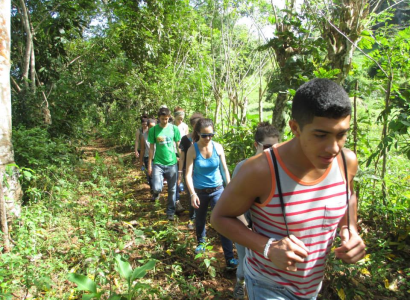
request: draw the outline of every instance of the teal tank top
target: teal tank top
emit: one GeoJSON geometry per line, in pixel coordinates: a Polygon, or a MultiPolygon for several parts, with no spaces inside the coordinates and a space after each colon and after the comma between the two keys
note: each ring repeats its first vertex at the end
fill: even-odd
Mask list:
{"type": "Polygon", "coordinates": [[[196,157],[194,161],[193,176],[193,180],[194,188],[200,189],[213,188],[223,185],[223,180],[219,169],[220,159],[213,142],[211,140],[213,148],[211,158],[206,159],[202,156],[199,150],[197,143],[194,143],[196,157]]]}

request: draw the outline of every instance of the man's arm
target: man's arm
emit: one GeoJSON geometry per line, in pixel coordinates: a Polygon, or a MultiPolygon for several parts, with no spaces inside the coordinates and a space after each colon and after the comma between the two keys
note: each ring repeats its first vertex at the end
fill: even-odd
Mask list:
{"type": "Polygon", "coordinates": [[[220,157],[224,172],[225,172],[226,182],[227,180],[226,184],[229,184],[231,180],[230,175],[226,162],[226,160],[224,152],[222,145],[219,144],[220,150],[220,157]]]}
{"type": "Polygon", "coordinates": [[[150,176],[151,178],[152,172],[152,162],[154,154],[154,150],[155,144],[151,143],[150,146],[148,162],[148,168],[147,173],[148,171],[148,176],[150,176]]]}
{"type": "Polygon", "coordinates": [[[341,259],[347,263],[355,263],[364,257],[366,253],[365,250],[365,245],[361,237],[359,236],[357,226],[357,197],[354,191],[354,176],[357,174],[358,164],[356,156],[351,150],[343,149],[346,159],[348,175],[349,187],[351,195],[349,201],[348,211],[346,213],[339,223],[340,232],[339,232],[342,242],[341,247],[336,248],[335,251],[336,257],[341,259]],[[347,226],[348,219],[346,214],[349,214],[349,226],[347,226]]]}
{"type": "Polygon", "coordinates": [[[184,151],[180,151],[179,163],[178,170],[179,174],[178,178],[178,182],[177,184],[179,185],[181,183],[183,171],[183,166],[185,158],[185,153],[184,151]]]}
{"type": "Polygon", "coordinates": [[[193,176],[192,178],[193,170],[193,162],[196,156],[195,149],[193,146],[188,149],[187,155],[186,166],[186,173],[185,182],[187,186],[190,196],[191,205],[195,208],[199,208],[200,202],[200,201],[195,191],[193,183],[193,176]]]}
{"type": "MultiPolygon", "coordinates": [[[[263,202],[268,199],[271,191],[271,175],[269,165],[265,153],[247,160],[241,168],[241,170],[225,189],[212,212],[211,219],[212,226],[221,234],[235,242],[262,254],[269,238],[248,229],[237,217],[248,211],[257,197],[263,202]]],[[[308,254],[308,250],[300,240],[293,236],[291,236],[272,243],[268,251],[268,257],[277,267],[283,270],[293,271],[297,270],[296,264],[304,261],[308,254]]]]}
{"type": "Polygon", "coordinates": [[[135,143],[135,155],[137,159],[139,156],[138,149],[140,138],[140,131],[141,130],[137,129],[135,143]]]}

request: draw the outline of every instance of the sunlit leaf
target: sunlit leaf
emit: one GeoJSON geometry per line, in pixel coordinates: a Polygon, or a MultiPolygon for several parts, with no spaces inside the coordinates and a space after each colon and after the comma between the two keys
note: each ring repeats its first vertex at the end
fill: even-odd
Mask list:
{"type": "Polygon", "coordinates": [[[342,288],[337,290],[338,295],[341,300],[346,300],[346,295],[343,289],[342,288]]]}
{"type": "Polygon", "coordinates": [[[131,281],[133,281],[136,279],[138,279],[144,277],[147,271],[152,269],[154,268],[156,263],[155,260],[151,260],[144,265],[140,267],[135,269],[132,275],[131,281]]]}
{"type": "Polygon", "coordinates": [[[123,278],[129,280],[131,276],[132,272],[132,270],[131,266],[128,261],[127,261],[119,255],[117,255],[115,256],[116,266],[118,271],[123,278]]]}
{"type": "Polygon", "coordinates": [[[97,291],[95,282],[86,276],[74,273],[70,273],[68,276],[68,280],[72,282],[77,284],[77,290],[88,291],[94,293],[98,292],[97,291]]]}

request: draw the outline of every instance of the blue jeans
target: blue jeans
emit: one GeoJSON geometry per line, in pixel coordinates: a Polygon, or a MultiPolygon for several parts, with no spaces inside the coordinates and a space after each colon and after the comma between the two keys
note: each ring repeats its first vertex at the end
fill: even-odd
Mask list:
{"type": "Polygon", "coordinates": [[[246,287],[248,295],[248,300],[315,300],[317,297],[306,298],[302,298],[295,295],[284,287],[274,283],[273,282],[269,283],[253,279],[249,275],[245,275],[246,287]]]}
{"type": "Polygon", "coordinates": [[[176,164],[170,166],[166,166],[158,164],[154,164],[152,170],[152,187],[154,194],[158,194],[162,192],[163,182],[164,176],[167,180],[168,184],[168,205],[166,211],[167,215],[174,215],[175,213],[176,192],[177,174],[178,169],[176,164]]]}
{"type": "MultiPolygon", "coordinates": [[[[198,244],[205,243],[206,229],[205,227],[206,223],[208,208],[210,203],[212,209],[213,209],[220,197],[224,189],[222,188],[210,194],[204,193],[198,193],[197,195],[200,201],[200,205],[198,209],[196,209],[196,231],[198,244]]],[[[226,261],[228,261],[234,257],[233,250],[233,245],[232,241],[223,236],[219,234],[226,261]]]]}
{"type": "MultiPolygon", "coordinates": [[[[151,190],[152,190],[152,186],[151,177],[149,176],[147,171],[145,171],[147,178],[147,180],[151,190]]],[[[148,170],[148,157],[144,157],[143,159],[144,161],[145,169],[148,170]]]]}
{"type": "MultiPolygon", "coordinates": [[[[191,201],[189,201],[189,220],[191,221],[195,221],[196,215],[196,211],[192,205],[191,201]]],[[[185,183],[184,184],[185,191],[188,191],[187,184],[186,186],[185,180],[186,170],[183,170],[183,180],[180,181],[185,183]]]]}
{"type": "Polygon", "coordinates": [[[238,259],[238,266],[236,271],[236,275],[237,279],[242,281],[243,280],[245,279],[244,274],[244,267],[245,251],[245,247],[237,243],[235,243],[236,249],[237,249],[238,259]]]}
{"type": "Polygon", "coordinates": [[[180,176],[178,171],[177,175],[176,190],[176,199],[177,201],[180,200],[180,189],[177,183],[178,183],[178,180],[180,176]]]}

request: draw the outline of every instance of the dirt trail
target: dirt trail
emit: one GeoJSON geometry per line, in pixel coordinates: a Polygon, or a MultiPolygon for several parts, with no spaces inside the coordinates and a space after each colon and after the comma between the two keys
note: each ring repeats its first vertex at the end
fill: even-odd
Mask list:
{"type": "MultiPolygon", "coordinates": [[[[178,239],[186,244],[188,240],[190,246],[185,249],[187,253],[183,256],[173,252],[161,262],[164,264],[170,264],[163,269],[170,269],[174,261],[182,262],[183,268],[182,272],[187,277],[195,278],[195,285],[204,289],[205,297],[202,299],[232,299],[233,288],[236,280],[236,271],[225,271],[226,265],[220,241],[217,233],[210,225],[208,215],[207,232],[208,241],[210,240],[213,247],[213,252],[207,254],[207,258],[216,258],[211,262],[216,271],[216,277],[213,278],[203,272],[199,266],[201,259],[194,260],[195,255],[194,250],[196,246],[196,239],[195,230],[188,230],[187,226],[189,217],[189,195],[185,192],[181,192],[180,201],[185,209],[185,211],[176,216],[175,221],[170,222],[166,220],[167,187],[165,185],[158,204],[152,201],[148,183],[147,185],[146,177],[135,157],[134,152],[116,147],[109,147],[105,146],[102,140],[96,140],[95,142],[86,147],[82,148],[84,155],[84,160],[92,163],[95,159],[95,154],[97,151],[106,164],[114,165],[119,164],[121,160],[126,167],[126,174],[121,178],[116,178],[116,180],[121,180],[125,195],[130,195],[136,201],[136,206],[125,211],[125,207],[119,209],[123,215],[127,215],[127,221],[149,224],[168,224],[177,229],[178,239]],[[207,293],[206,290],[218,291],[219,296],[214,296],[212,292],[207,293]],[[143,223],[140,219],[144,219],[143,223]]],[[[155,284],[174,291],[175,293],[175,282],[169,282],[169,277],[159,274],[155,278],[155,284]]],[[[144,247],[152,247],[152,252],[158,251],[158,244],[144,245],[144,247]]],[[[194,299],[181,294],[177,299],[194,299]]]]}

